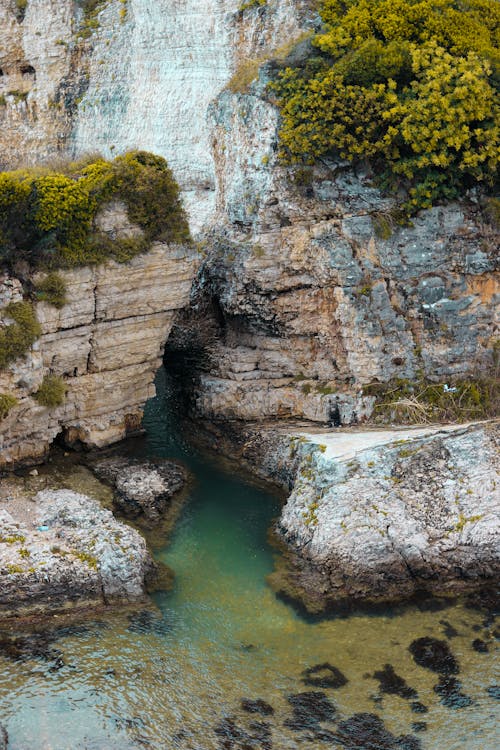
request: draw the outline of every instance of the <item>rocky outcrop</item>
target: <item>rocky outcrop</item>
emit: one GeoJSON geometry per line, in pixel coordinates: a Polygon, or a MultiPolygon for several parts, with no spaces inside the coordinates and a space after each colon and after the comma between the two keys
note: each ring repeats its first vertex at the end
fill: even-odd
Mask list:
{"type": "Polygon", "coordinates": [[[140,461],[121,456],[113,456],[90,464],[92,470],[98,478],[110,484],[114,491],[114,502],[117,510],[127,517],[142,520],[150,527],[157,526],[167,513],[172,510],[172,498],[185,487],[187,480],[187,471],[180,465],[171,461],[140,461]]]}
{"type": "Polygon", "coordinates": [[[271,577],[271,584],[282,593],[302,601],[309,610],[317,611],[349,601],[375,602],[406,599],[421,591],[442,594],[461,592],[495,580],[500,568],[499,423],[491,423],[459,428],[356,432],[294,436],[289,443],[290,460],[299,460],[293,491],[284,507],[277,526],[278,535],[287,544],[289,567],[284,564],[271,577]]]}
{"type": "MultiPolygon", "coordinates": [[[[144,404],[154,393],[153,379],[162,359],[163,350],[176,311],[187,303],[192,280],[198,263],[198,253],[190,247],[155,244],[150,251],[122,265],[112,261],[99,266],[60,272],[66,287],[67,302],[60,310],[46,302],[36,302],[36,313],[42,327],[42,334],[29,352],[0,373],[0,393],[9,393],[19,402],[0,423],[0,466],[11,467],[19,462],[43,458],[56,436],[61,434],[69,445],[102,446],[112,443],[139,429],[144,404]],[[66,390],[65,403],[55,407],[42,406],[33,398],[48,373],[63,377],[66,390]]],[[[18,280],[4,276],[0,285],[1,305],[21,299],[21,286],[18,280]]]]}
{"type": "Polygon", "coordinates": [[[195,339],[200,352],[199,375],[194,394],[198,415],[211,419],[303,418],[326,423],[338,404],[343,424],[365,420],[374,402],[362,396],[363,385],[399,378],[414,381],[424,378],[440,382],[477,377],[492,370],[499,337],[500,281],[497,231],[484,219],[476,196],[421,212],[408,226],[401,226],[394,217],[395,202],[380,193],[369,170],[336,161],[323,160],[316,167],[282,168],[276,158],[279,125],[277,109],[269,100],[265,85],[273,65],[267,64],[249,93],[224,92],[212,106],[213,146],[218,184],[218,227],[207,239],[208,258],[201,270],[191,313],[180,323],[170,345],[182,354],[195,339]]]}
{"type": "Polygon", "coordinates": [[[17,495],[2,503],[0,511],[0,571],[2,582],[0,597],[0,618],[28,616],[74,608],[80,609],[119,602],[137,602],[145,597],[146,580],[154,571],[155,567],[144,540],[135,530],[115,520],[111,512],[102,508],[96,500],[68,490],[44,490],[31,499],[17,495]]]}

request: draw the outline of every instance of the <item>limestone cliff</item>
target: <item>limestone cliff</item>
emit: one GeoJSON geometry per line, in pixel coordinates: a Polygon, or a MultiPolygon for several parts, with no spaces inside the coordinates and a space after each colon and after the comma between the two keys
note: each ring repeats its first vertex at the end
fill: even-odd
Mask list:
{"type": "Polygon", "coordinates": [[[393,220],[394,201],[382,195],[373,182],[374,175],[345,163],[323,160],[314,168],[282,168],[277,160],[278,114],[266,92],[267,66],[248,93],[224,92],[210,109],[213,125],[212,143],[217,176],[217,217],[207,243],[208,258],[201,270],[191,313],[178,326],[171,348],[187,349],[198,336],[196,346],[203,351],[195,394],[198,413],[209,418],[255,419],[286,416],[326,421],[337,401],[344,424],[367,416],[373,401],[361,396],[362,385],[398,378],[413,381],[423,377],[443,382],[458,377],[471,377],[491,369],[498,335],[499,285],[498,233],[484,218],[476,197],[421,212],[408,227],[393,220]]]}
{"type": "Polygon", "coordinates": [[[215,171],[210,151],[207,112],[210,102],[221,92],[242,60],[259,57],[299,35],[310,4],[305,0],[271,0],[263,6],[240,12],[241,0],[125,0],[102,0],[93,14],[84,9],[90,5],[82,0],[28,0],[24,14],[19,12],[14,0],[0,0],[0,24],[2,40],[0,51],[0,168],[21,162],[34,164],[53,156],[101,151],[106,157],[138,147],[165,156],[182,188],[193,229],[200,228],[213,213],[215,201],[215,171]]]}
{"type": "MultiPolygon", "coordinates": [[[[57,435],[62,433],[70,445],[103,446],[119,440],[139,428],[144,404],[154,393],[153,378],[161,362],[163,350],[175,313],[187,303],[192,280],[198,263],[198,254],[191,247],[163,245],[157,242],[149,253],[136,257],[125,265],[111,261],[102,265],[61,272],[66,286],[67,303],[60,311],[45,301],[37,302],[35,308],[43,333],[29,352],[0,373],[0,393],[7,393],[17,398],[19,402],[0,423],[0,466],[11,466],[18,462],[42,458],[57,435]],[[33,398],[48,373],[63,377],[67,396],[62,405],[52,408],[41,405],[33,398]]],[[[0,316],[7,303],[22,299],[21,281],[4,275],[0,280],[0,316]]]]}

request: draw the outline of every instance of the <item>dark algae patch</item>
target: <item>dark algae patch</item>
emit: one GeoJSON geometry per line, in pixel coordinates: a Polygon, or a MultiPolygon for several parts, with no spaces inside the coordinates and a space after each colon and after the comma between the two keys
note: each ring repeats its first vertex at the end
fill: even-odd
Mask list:
{"type": "Polygon", "coordinates": [[[374,672],[373,677],[380,682],[380,690],[384,693],[397,695],[406,699],[416,698],[418,694],[416,690],[407,685],[406,681],[403,678],[396,674],[392,665],[386,664],[382,670],[374,672]]]}
{"type": "Polygon", "coordinates": [[[418,701],[413,701],[410,705],[411,710],[415,713],[419,713],[423,714],[428,713],[428,707],[424,704],[418,701]]]}
{"type": "Polygon", "coordinates": [[[285,721],[285,726],[295,731],[299,731],[309,728],[315,728],[318,723],[324,721],[334,721],[336,714],[336,709],[324,692],[316,691],[312,691],[289,695],[287,699],[293,710],[292,717],[285,721]]]}
{"type": "Polygon", "coordinates": [[[426,636],[413,641],[409,647],[410,652],[418,665],[426,668],[441,674],[457,674],[459,671],[459,665],[457,661],[446,642],[435,638],[426,636]]]}
{"type": "Polygon", "coordinates": [[[489,651],[488,644],[484,641],[483,640],[478,638],[479,639],[475,639],[472,643],[472,647],[476,652],[481,653],[488,653],[489,651]]]}
{"type": "Polygon", "coordinates": [[[446,675],[440,675],[439,682],[433,689],[440,697],[441,703],[447,707],[453,709],[457,709],[469,706],[473,703],[472,699],[461,691],[461,682],[452,676],[446,675]]]}
{"type": "Polygon", "coordinates": [[[303,682],[307,685],[323,688],[331,688],[336,689],[342,687],[347,684],[348,680],[345,676],[337,667],[333,666],[327,662],[306,669],[303,674],[303,682]]]}
{"type": "Polygon", "coordinates": [[[335,739],[344,750],[420,750],[421,744],[418,738],[408,735],[397,737],[387,730],[382,720],[376,714],[368,713],[358,713],[339,723],[335,739]]]}
{"type": "Polygon", "coordinates": [[[249,713],[254,713],[259,714],[265,716],[273,715],[274,711],[273,707],[268,703],[261,699],[257,699],[253,700],[244,698],[241,702],[241,708],[249,713]]]}

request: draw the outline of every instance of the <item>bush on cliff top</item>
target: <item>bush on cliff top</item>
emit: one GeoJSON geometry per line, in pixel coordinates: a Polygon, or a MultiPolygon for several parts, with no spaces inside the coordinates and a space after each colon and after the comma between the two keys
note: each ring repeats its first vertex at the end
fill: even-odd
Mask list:
{"type": "Polygon", "coordinates": [[[406,190],[408,213],[430,206],[437,200],[457,197],[462,190],[480,183],[491,189],[498,183],[500,102],[500,4],[495,0],[324,0],[322,7],[323,29],[313,40],[315,51],[300,66],[282,71],[272,86],[277,95],[283,121],[281,132],[281,153],[286,162],[312,163],[322,155],[335,154],[352,161],[368,159],[384,185],[406,190]]]}
{"type": "Polygon", "coordinates": [[[42,168],[0,173],[0,263],[12,266],[18,260],[28,261],[32,267],[58,268],[98,263],[110,257],[123,261],[148,248],[152,241],[179,242],[189,241],[189,228],[180,199],[178,186],[164,158],[146,152],[136,151],[118,157],[112,162],[100,158],[68,164],[57,170],[42,168]],[[122,200],[127,206],[129,219],[142,228],[145,237],[127,241],[104,234],[96,228],[95,219],[101,207],[111,200],[122,200]]]}

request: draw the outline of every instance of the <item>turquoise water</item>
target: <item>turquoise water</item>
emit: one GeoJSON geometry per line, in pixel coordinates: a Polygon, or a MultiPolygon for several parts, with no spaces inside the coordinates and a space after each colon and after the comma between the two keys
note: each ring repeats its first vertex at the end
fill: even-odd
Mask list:
{"type": "MultiPolygon", "coordinates": [[[[495,665],[495,623],[482,612],[458,603],[443,610],[409,608],[375,615],[361,614],[309,623],[276,597],[264,582],[273,565],[273,552],[266,542],[267,530],[280,509],[278,499],[258,486],[240,480],[229,470],[203,459],[175,437],[172,425],[167,419],[166,384],[162,373],[157,398],[149,402],[145,418],[147,437],[128,446],[137,455],[176,457],[186,462],[196,479],[170,543],[157,549],[156,555],[176,571],[174,591],[155,596],[155,605],[138,614],[123,612],[52,634],[51,640],[15,661],[0,653],[0,722],[8,728],[11,750],[86,748],[96,750],[139,748],[203,750],[257,748],[278,750],[336,748],[396,748],[396,744],[339,744],[312,722],[307,728],[286,726],[293,714],[288,696],[306,691],[322,691],[337,711],[337,722],[323,721],[320,727],[335,734],[340,722],[361,711],[378,715],[392,735],[413,735],[425,750],[492,750],[500,745],[496,722],[498,700],[486,690],[500,681],[495,665]],[[440,677],[434,672],[416,664],[407,646],[424,635],[446,640],[458,662],[462,708],[446,707],[434,689],[440,677]],[[387,663],[418,692],[417,700],[429,709],[424,714],[412,712],[408,698],[380,693],[379,681],[372,675],[387,663]],[[327,661],[344,674],[348,682],[337,689],[306,686],[304,670],[327,661]],[[273,706],[274,715],[250,714],[241,707],[241,699],[260,699],[273,706]],[[479,637],[489,651],[479,654],[470,644],[479,637]],[[411,726],[425,721],[426,728],[411,726]]],[[[74,487],[75,477],[67,477],[68,484],[74,487]]]]}

